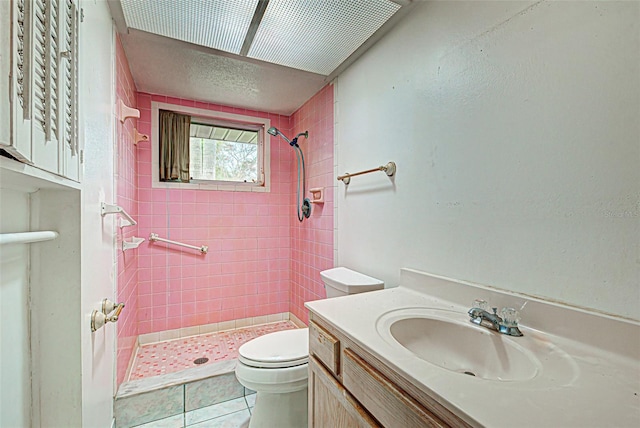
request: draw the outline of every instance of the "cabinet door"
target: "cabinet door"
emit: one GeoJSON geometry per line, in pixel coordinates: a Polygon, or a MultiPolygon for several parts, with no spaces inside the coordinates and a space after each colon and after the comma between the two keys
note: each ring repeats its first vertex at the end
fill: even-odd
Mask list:
{"type": "Polygon", "coordinates": [[[61,89],[59,126],[62,133],[62,170],[60,174],[78,182],[80,165],[79,159],[78,134],[78,39],[79,12],[74,0],[60,0],[63,10],[61,11],[62,21],[60,39],[62,43],[61,54],[61,89]]]}
{"type": "Polygon", "coordinates": [[[309,356],[309,427],[326,428],[353,428],[358,427],[363,428],[380,426],[354,398],[345,390],[322,364],[315,357],[309,356]]]}
{"type": "Polygon", "coordinates": [[[378,370],[350,349],[345,349],[343,355],[343,386],[350,391],[358,401],[364,405],[383,426],[391,428],[396,427],[431,427],[444,428],[450,426],[440,419],[379,372],[378,370]]]}
{"type": "Polygon", "coordinates": [[[0,148],[4,148],[10,145],[11,137],[11,105],[10,101],[11,97],[11,73],[12,39],[11,34],[12,24],[12,7],[10,2],[2,1],[0,3],[0,148]]]}
{"type": "Polygon", "coordinates": [[[32,141],[32,162],[38,167],[54,173],[60,173],[61,169],[60,150],[60,134],[61,130],[59,126],[61,90],[60,47],[59,31],[61,26],[60,2],[56,2],[48,0],[33,0],[31,5],[33,22],[32,35],[32,61],[31,65],[32,85],[31,103],[32,117],[31,137],[32,141]]]}
{"type": "Polygon", "coordinates": [[[1,24],[0,28],[3,32],[2,39],[8,38],[8,44],[2,46],[2,79],[6,79],[2,86],[9,96],[0,101],[7,104],[2,107],[2,123],[3,131],[0,143],[4,149],[17,159],[26,163],[32,163],[31,130],[31,96],[32,80],[30,71],[32,54],[31,49],[31,37],[33,22],[33,17],[30,0],[17,0],[9,2],[2,2],[1,24]],[[4,51],[6,45],[8,51],[4,51]]]}
{"type": "Polygon", "coordinates": [[[6,29],[10,42],[8,51],[2,51],[0,69],[4,77],[11,77],[7,87],[0,85],[0,91],[10,94],[6,99],[11,101],[8,107],[0,109],[0,124],[4,130],[0,133],[0,145],[17,159],[45,170],[77,180],[79,176],[77,89],[78,59],[78,12],[75,0],[17,0],[10,2],[2,2],[2,28],[6,29]],[[6,62],[10,55],[12,61],[6,62]],[[7,119],[7,111],[11,117],[7,119]]]}

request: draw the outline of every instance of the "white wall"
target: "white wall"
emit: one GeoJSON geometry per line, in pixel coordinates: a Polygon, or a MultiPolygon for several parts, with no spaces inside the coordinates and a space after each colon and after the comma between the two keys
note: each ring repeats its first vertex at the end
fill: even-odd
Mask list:
{"type": "Polygon", "coordinates": [[[339,77],[336,100],[336,172],[355,171],[395,161],[399,169],[394,181],[379,173],[353,178],[348,190],[341,184],[336,195],[338,263],[383,279],[390,285],[398,285],[400,267],[411,267],[451,277],[558,300],[637,319],[640,288],[640,4],[636,2],[475,2],[439,2],[419,4],[407,18],[339,77]]]}
{"type": "MultiPolygon", "coordinates": [[[[31,425],[30,413],[31,391],[29,349],[29,315],[28,311],[29,269],[29,246],[25,244],[0,245],[0,427],[25,427],[31,425]]],[[[29,231],[29,194],[0,186],[0,233],[29,231]]]]}
{"type": "Polygon", "coordinates": [[[83,329],[80,302],[81,294],[80,281],[81,261],[80,242],[80,191],[73,189],[62,190],[42,188],[30,194],[30,226],[28,230],[54,230],[60,234],[55,240],[30,244],[30,299],[31,379],[33,391],[32,400],[33,415],[32,422],[34,427],[77,427],[82,425],[82,353],[79,332],[83,329]]]}

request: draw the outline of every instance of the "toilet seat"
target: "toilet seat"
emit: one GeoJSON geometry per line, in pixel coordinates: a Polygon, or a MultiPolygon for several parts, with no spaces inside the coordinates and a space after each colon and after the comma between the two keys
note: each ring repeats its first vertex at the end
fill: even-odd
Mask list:
{"type": "Polygon", "coordinates": [[[239,361],[248,366],[258,368],[284,368],[297,366],[308,363],[308,328],[303,329],[285,330],[267,334],[254,339],[240,346],[239,351],[239,361]]]}

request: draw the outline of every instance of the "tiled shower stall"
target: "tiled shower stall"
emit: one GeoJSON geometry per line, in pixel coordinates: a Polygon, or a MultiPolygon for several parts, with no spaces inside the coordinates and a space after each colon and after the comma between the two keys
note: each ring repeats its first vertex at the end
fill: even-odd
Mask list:
{"type": "Polygon", "coordinates": [[[118,323],[117,383],[122,384],[140,336],[170,331],[183,337],[236,320],[242,320],[243,325],[290,313],[303,322],[307,320],[304,302],[325,297],[319,271],[333,267],[333,205],[335,184],[333,180],[333,87],[330,83],[290,116],[261,112],[137,91],[119,39],[116,52],[117,70],[117,98],[126,104],[140,110],[140,119],[118,124],[116,188],[118,203],[138,220],[137,226],[122,229],[118,244],[118,285],[117,300],[127,304],[118,323]],[[307,188],[324,188],[324,204],[315,204],[310,218],[299,224],[296,216],[296,163],[294,151],[279,138],[271,137],[271,191],[265,193],[152,188],[152,139],[134,144],[133,130],[151,137],[151,101],[183,105],[208,110],[270,119],[271,124],[288,136],[309,130],[309,139],[300,141],[307,167],[307,188]],[[151,232],[166,238],[196,245],[209,245],[207,255],[147,242],[151,232]],[[146,242],[136,249],[123,252],[120,245],[122,239],[130,240],[132,236],[146,238],[146,242]]]}

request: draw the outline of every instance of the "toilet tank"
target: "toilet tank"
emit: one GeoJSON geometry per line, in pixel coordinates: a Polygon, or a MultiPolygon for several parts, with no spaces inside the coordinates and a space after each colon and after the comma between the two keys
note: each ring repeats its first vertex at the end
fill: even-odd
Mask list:
{"type": "Polygon", "coordinates": [[[327,298],[336,297],[383,289],[384,287],[384,282],[380,280],[363,274],[344,267],[339,267],[319,272],[325,286],[327,298]]]}

